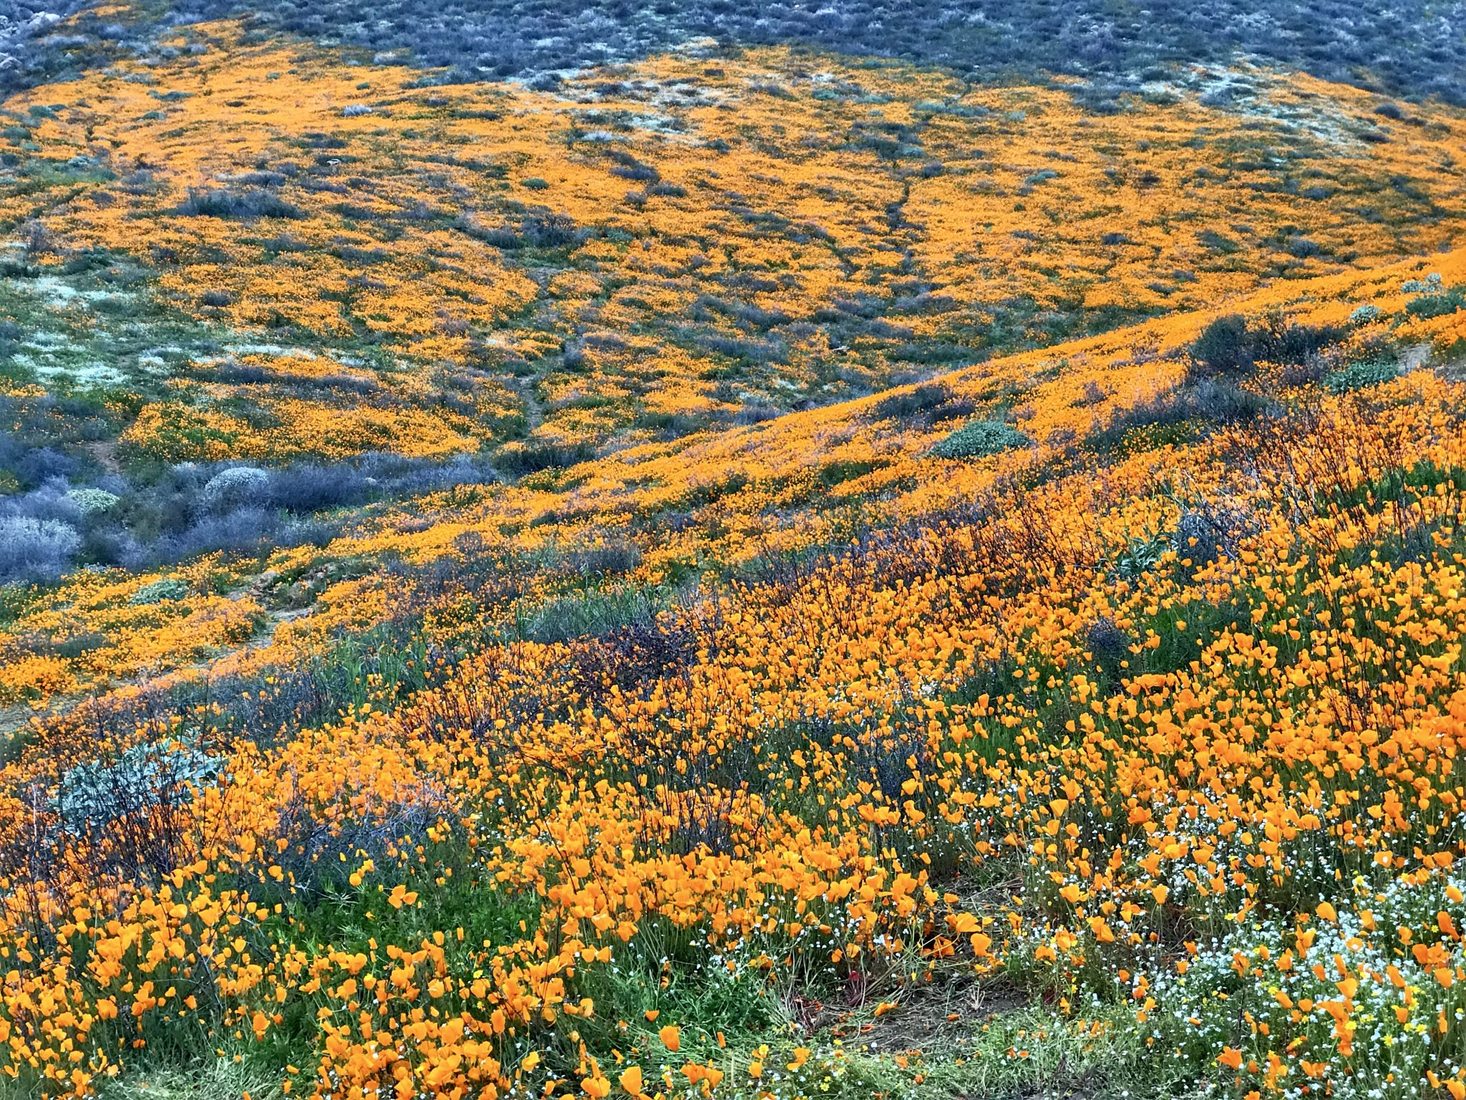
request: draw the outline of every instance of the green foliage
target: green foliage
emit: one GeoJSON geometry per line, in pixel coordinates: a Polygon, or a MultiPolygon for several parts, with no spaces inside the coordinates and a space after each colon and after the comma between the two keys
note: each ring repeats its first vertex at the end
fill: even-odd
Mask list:
{"type": "Polygon", "coordinates": [[[601,634],[636,623],[649,621],[663,605],[663,597],[652,589],[609,587],[552,599],[534,610],[519,616],[516,625],[518,636],[540,643],[560,642],[579,637],[601,634]]]}
{"type": "Polygon", "coordinates": [[[284,1100],[278,1073],[223,1053],[184,1067],[156,1065],[100,1082],[97,1094],[99,1100],[237,1100],[246,1094],[254,1100],[284,1100]]]}
{"type": "MultiPolygon", "coordinates": [[[[486,959],[498,949],[520,940],[540,923],[540,902],[533,895],[512,892],[485,877],[473,850],[456,835],[429,844],[429,860],[418,869],[395,857],[358,846],[344,861],[329,860],[340,875],[328,881],[329,889],[301,889],[296,882],[274,893],[268,884],[246,884],[271,902],[272,915],[258,929],[256,935],[284,943],[330,943],[338,950],[379,958],[379,943],[426,941],[451,928],[456,934],[445,938],[444,974],[463,982],[483,973],[486,959]],[[416,903],[394,906],[388,899],[392,888],[400,883],[422,896],[431,893],[432,905],[416,903]],[[349,867],[358,866],[366,856],[372,856],[374,869],[353,886],[347,877],[349,867]]],[[[278,1082],[291,1065],[306,1066],[319,1057],[320,1032],[317,1012],[330,998],[301,994],[278,1008],[282,1018],[263,1041],[245,1048],[242,1066],[266,1080],[278,1082]]]]}
{"type": "Polygon", "coordinates": [[[187,406],[165,405],[158,410],[159,422],[150,439],[142,445],[124,441],[123,454],[143,466],[193,461],[217,451],[227,453],[238,443],[238,431],[214,422],[206,413],[187,406]]]}
{"type": "Polygon", "coordinates": [[[939,458],[952,459],[970,459],[994,455],[1009,450],[1031,445],[1032,439],[1006,422],[990,420],[977,420],[968,423],[931,447],[931,454],[939,458]]]}
{"type": "Polygon", "coordinates": [[[1170,548],[1170,540],[1164,535],[1132,538],[1116,560],[1115,569],[1118,576],[1125,579],[1137,579],[1154,570],[1170,548]]]}
{"type": "Polygon", "coordinates": [[[119,502],[120,497],[113,493],[94,487],[81,487],[69,491],[66,495],[84,516],[96,515],[108,511],[119,502]]]}
{"type": "Polygon", "coordinates": [[[872,460],[851,460],[832,463],[821,468],[817,475],[817,481],[822,487],[831,488],[863,476],[882,467],[883,463],[872,460]]]}
{"type": "Polygon", "coordinates": [[[138,589],[131,597],[129,602],[134,605],[147,605],[184,599],[190,594],[190,587],[187,582],[177,578],[162,578],[138,589]]]}
{"type": "Polygon", "coordinates": [[[1323,380],[1324,387],[1335,394],[1341,394],[1371,387],[1385,383],[1398,377],[1398,366],[1391,360],[1373,359],[1354,363],[1329,373],[1323,380]]]}
{"type": "MultiPolygon", "coordinates": [[[[1168,1009],[1154,1016],[1157,1060],[1206,1066],[1221,1048],[1240,1050],[1243,1062],[1266,1067],[1268,1044],[1284,1044],[1325,1061],[1338,1044],[1331,1021],[1292,1010],[1295,1003],[1324,1002],[1338,995],[1337,971],[1342,957],[1358,958],[1357,943],[1373,929],[1434,928],[1438,917],[1454,907],[1446,890],[1459,891],[1461,882],[1418,884],[1405,877],[1348,904],[1330,879],[1328,893],[1340,901],[1336,918],[1318,922],[1316,934],[1298,941],[1297,960],[1284,967],[1266,953],[1258,961],[1256,944],[1287,942],[1293,930],[1292,922],[1251,913],[1210,942],[1203,942],[1185,973],[1158,971],[1151,994],[1168,1009]],[[1244,980],[1238,973],[1237,959],[1249,954],[1255,968],[1244,980]]],[[[1438,1029],[1392,1028],[1401,995],[1390,982],[1362,982],[1351,998],[1352,1017],[1372,1030],[1363,1034],[1389,1052],[1385,1058],[1355,1058],[1334,1095],[1400,1100],[1422,1095],[1421,1084],[1442,1048],[1458,1052],[1464,1043],[1458,1025],[1466,1008],[1466,984],[1439,980],[1412,950],[1410,937],[1400,937],[1391,944],[1393,951],[1365,956],[1368,965],[1389,966],[1424,1007],[1417,1009],[1424,1018],[1442,1021],[1438,1029]]],[[[1440,964],[1451,968],[1462,960],[1459,944],[1445,944],[1440,964]]],[[[1241,1080],[1256,1085],[1265,1070],[1245,1069],[1241,1080]]],[[[1308,1079],[1295,1067],[1290,1076],[1301,1083],[1308,1079]]],[[[1304,1090],[1279,1089],[1279,1095],[1301,1095],[1304,1090]]]]}
{"type": "Polygon", "coordinates": [[[1330,509],[1365,509],[1372,514],[1378,514],[1388,507],[1396,505],[1411,506],[1433,494],[1441,485],[1457,492],[1466,492],[1466,467],[1455,466],[1443,467],[1431,461],[1423,461],[1408,468],[1391,468],[1380,476],[1362,482],[1346,491],[1331,493],[1321,502],[1320,515],[1327,514],[1330,509]]]}
{"type": "Polygon", "coordinates": [[[125,815],[145,812],[160,802],[175,805],[189,800],[191,787],[209,782],[219,774],[223,761],[187,745],[162,746],[139,744],[125,751],[113,761],[97,761],[78,765],[63,776],[57,794],[57,811],[67,831],[80,835],[102,830],[125,815]]]}
{"type": "Polygon", "coordinates": [[[1466,307],[1466,291],[1459,287],[1423,294],[1407,303],[1406,312],[1409,316],[1424,319],[1437,318],[1451,314],[1466,307]]]}

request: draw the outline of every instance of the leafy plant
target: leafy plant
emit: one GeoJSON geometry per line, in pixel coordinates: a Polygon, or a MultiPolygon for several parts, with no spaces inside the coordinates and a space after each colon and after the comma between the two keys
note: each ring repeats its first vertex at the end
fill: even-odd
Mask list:
{"type": "Polygon", "coordinates": [[[937,457],[949,459],[969,459],[989,456],[1031,445],[1032,439],[1013,426],[1001,421],[977,420],[966,424],[932,446],[931,453],[937,457]]]}
{"type": "Polygon", "coordinates": [[[1357,362],[1330,372],[1323,380],[1323,385],[1333,393],[1342,394],[1380,385],[1397,378],[1400,373],[1394,360],[1373,359],[1357,362]]]}

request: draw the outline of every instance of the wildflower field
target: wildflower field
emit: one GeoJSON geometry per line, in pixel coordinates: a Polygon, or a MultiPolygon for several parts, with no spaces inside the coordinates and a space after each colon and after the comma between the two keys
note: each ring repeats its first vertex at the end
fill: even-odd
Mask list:
{"type": "MultiPolygon", "coordinates": [[[[1436,96],[1405,100],[1256,61],[1166,68],[1101,111],[1070,74],[979,84],[930,63],[701,42],[536,83],[433,79],[425,67],[226,20],[163,26],[142,50],[77,63],[0,101],[0,815],[0,1096],[320,1100],[521,1098],[1466,1097],[1466,111],[1436,96]]],[[[72,16],[74,31],[151,12],[141,4],[72,16]]]]}

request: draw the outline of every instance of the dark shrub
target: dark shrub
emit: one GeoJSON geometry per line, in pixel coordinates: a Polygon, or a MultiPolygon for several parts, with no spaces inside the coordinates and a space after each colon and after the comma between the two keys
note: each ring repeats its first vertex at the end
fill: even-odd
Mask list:
{"type": "Polygon", "coordinates": [[[1192,416],[1215,423],[1225,424],[1240,423],[1251,420],[1270,409],[1269,401],[1260,395],[1234,386],[1208,380],[1186,388],[1181,397],[1183,403],[1192,416]]]}
{"type": "Polygon", "coordinates": [[[69,490],[66,481],[58,478],[49,480],[45,484],[21,497],[7,500],[0,514],[42,520],[53,520],[74,526],[79,525],[84,513],[76,498],[76,494],[69,490]]]}
{"type": "Polygon", "coordinates": [[[687,628],[661,621],[647,613],[646,616],[610,630],[600,636],[573,643],[570,664],[570,680],[580,693],[591,699],[600,698],[613,685],[626,694],[648,689],[674,669],[688,666],[694,662],[697,654],[697,639],[687,628]]]}
{"type": "Polygon", "coordinates": [[[48,447],[40,447],[25,451],[13,464],[12,468],[24,487],[34,487],[56,478],[68,478],[76,475],[79,467],[76,459],[58,450],[48,447]]]}
{"type": "Polygon", "coordinates": [[[344,506],[364,500],[371,492],[371,480],[355,469],[346,465],[331,467],[314,464],[307,464],[271,472],[270,497],[275,506],[294,513],[306,513],[344,506]]]}
{"type": "Polygon", "coordinates": [[[1234,377],[1247,374],[1254,368],[1254,346],[1244,317],[1235,314],[1217,318],[1204,329],[1191,348],[1187,373],[1189,378],[1234,377]]]}
{"type": "Polygon", "coordinates": [[[220,188],[207,190],[201,189],[192,190],[177,211],[186,216],[203,216],[234,220],[252,220],[263,217],[278,218],[303,218],[305,213],[279,196],[276,192],[261,188],[247,188],[239,189],[220,188]]]}
{"type": "Polygon", "coordinates": [[[911,390],[892,393],[876,402],[871,409],[872,420],[894,420],[906,425],[926,427],[944,420],[970,415],[975,407],[972,401],[956,396],[944,383],[928,382],[917,386],[911,390]]]}
{"type": "Polygon", "coordinates": [[[1343,339],[1344,330],[1330,326],[1313,327],[1289,322],[1281,318],[1274,317],[1265,322],[1253,337],[1253,349],[1258,359],[1285,366],[1302,365],[1315,356],[1324,348],[1343,339]]]}
{"type": "MultiPolygon", "coordinates": [[[[402,792],[397,802],[365,812],[333,813],[334,807],[319,805],[312,795],[297,790],[284,804],[274,829],[279,855],[276,860],[292,897],[338,896],[347,884],[347,860],[367,857],[381,860],[402,846],[411,848],[425,843],[433,824],[442,818],[444,811],[439,792],[425,784],[402,792]]],[[[257,865],[259,881],[253,892],[267,898],[278,888],[257,865]]]]}
{"type": "Polygon", "coordinates": [[[638,567],[642,560],[642,553],[635,544],[627,542],[612,542],[603,545],[571,550],[563,555],[564,565],[572,575],[582,580],[586,580],[628,573],[638,567]]]}
{"type": "Polygon", "coordinates": [[[852,774],[858,779],[871,781],[879,790],[885,799],[894,800],[902,797],[903,787],[907,780],[925,773],[931,765],[931,750],[925,739],[916,731],[903,729],[886,736],[879,735],[861,740],[851,758],[852,774]]]}
{"type": "Polygon", "coordinates": [[[590,458],[593,452],[587,444],[565,445],[542,441],[528,440],[505,445],[498,450],[495,460],[498,467],[510,476],[519,476],[544,470],[570,466],[590,458]]]}
{"type": "Polygon", "coordinates": [[[413,464],[395,476],[384,480],[378,491],[383,495],[394,496],[419,494],[440,491],[456,487],[495,483],[500,478],[485,456],[459,454],[443,463],[413,464]]]}
{"type": "Polygon", "coordinates": [[[1224,557],[1231,557],[1236,554],[1238,540],[1246,528],[1245,516],[1237,510],[1207,503],[1183,512],[1171,537],[1172,549],[1183,562],[1190,560],[1193,571],[1224,557]]]}
{"type": "Polygon", "coordinates": [[[126,529],[107,523],[93,523],[82,535],[81,555],[84,560],[108,566],[122,566],[138,559],[141,554],[141,549],[136,539],[126,529]]]}
{"type": "Polygon", "coordinates": [[[470,216],[461,217],[456,224],[463,231],[495,247],[508,250],[523,248],[555,249],[569,247],[579,243],[583,235],[570,217],[544,208],[537,208],[524,215],[517,227],[506,225],[483,228],[470,216]]]}
{"type": "Polygon", "coordinates": [[[240,552],[252,552],[258,550],[273,534],[280,524],[275,514],[259,508],[246,508],[229,514],[205,517],[185,531],[159,540],[155,556],[156,560],[178,560],[217,550],[240,552]]]}
{"type": "Polygon", "coordinates": [[[303,520],[285,524],[273,538],[274,545],[281,547],[295,547],[309,544],[319,549],[326,548],[340,533],[340,528],[327,522],[319,520],[303,520]]]}
{"type": "Polygon", "coordinates": [[[1099,453],[1111,451],[1125,442],[1130,433],[1162,428],[1162,437],[1151,438],[1151,445],[1180,441],[1204,430],[1210,425],[1224,425],[1248,422],[1269,411],[1273,406],[1267,398],[1224,382],[1210,379],[1187,383],[1116,413],[1109,423],[1090,437],[1090,446],[1099,453]]]}
{"type": "Polygon", "coordinates": [[[1084,643],[1096,661],[1103,665],[1117,665],[1129,655],[1130,647],[1135,640],[1111,618],[1104,616],[1095,621],[1086,631],[1084,643]]]}

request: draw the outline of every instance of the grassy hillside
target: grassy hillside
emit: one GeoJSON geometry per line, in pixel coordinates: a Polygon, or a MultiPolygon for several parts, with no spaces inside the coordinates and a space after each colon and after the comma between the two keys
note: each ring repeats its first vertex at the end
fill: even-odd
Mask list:
{"type": "Polygon", "coordinates": [[[1436,100],[1380,113],[1374,93],[1244,63],[1151,81],[1109,113],[1050,78],[983,87],[928,67],[785,49],[679,50],[540,86],[429,81],[422,72],[223,22],[186,28],[3,101],[0,214],[9,236],[0,363],[0,879],[0,1095],[231,1098],[1213,1096],[1466,1097],[1463,768],[1466,751],[1466,249],[1460,248],[1462,114],[1436,100]]]}

